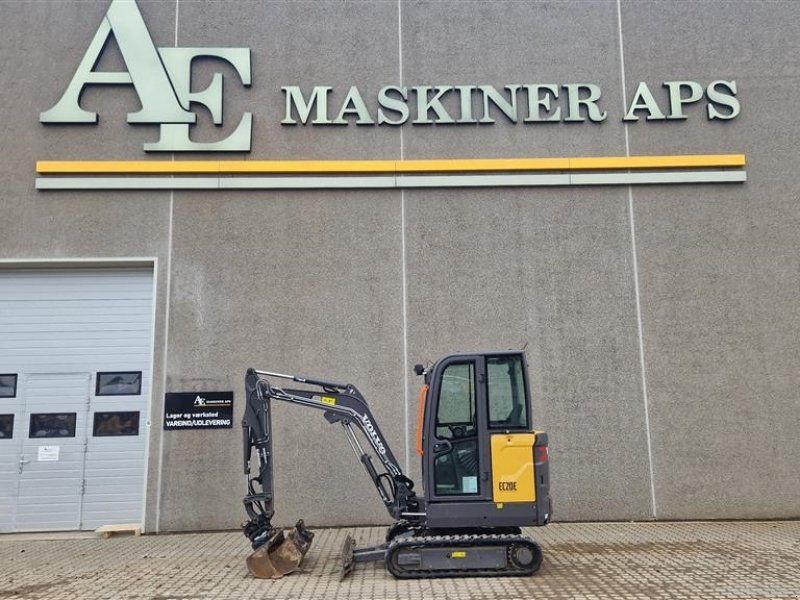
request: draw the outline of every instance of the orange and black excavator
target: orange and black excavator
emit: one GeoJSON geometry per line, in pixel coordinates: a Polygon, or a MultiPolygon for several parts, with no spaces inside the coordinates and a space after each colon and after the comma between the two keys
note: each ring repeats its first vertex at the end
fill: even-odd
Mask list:
{"type": "Polygon", "coordinates": [[[414,373],[424,377],[418,417],[417,450],[421,456],[424,496],[416,493],[414,483],[403,472],[361,392],[351,384],[249,369],[245,379],[247,403],[243,423],[244,470],[249,482],[244,504],[248,519],[242,527],[254,550],[246,561],[254,577],[277,578],[296,570],[310,547],[314,535],[301,520],[287,533],[271,524],[274,512],[272,457],[271,401],[278,400],[320,409],[328,422],[340,424],[394,522],[388,529],[384,544],[358,549],[349,535],[343,551],[342,574],[346,577],[358,562],[383,561],[388,571],[397,578],[530,575],[537,571],[543,559],[540,545],[522,533],[522,527],[547,525],[551,514],[547,433],[533,429],[526,359],[523,352],[500,351],[452,354],[437,361],[429,368],[416,364],[414,373]],[[307,389],[283,389],[270,382],[282,378],[305,385],[307,389]]]}

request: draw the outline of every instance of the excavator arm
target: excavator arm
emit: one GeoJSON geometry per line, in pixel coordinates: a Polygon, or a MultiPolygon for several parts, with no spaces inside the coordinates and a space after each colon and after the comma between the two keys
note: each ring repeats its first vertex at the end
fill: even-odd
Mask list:
{"type": "Polygon", "coordinates": [[[421,501],[413,491],[414,483],[405,476],[361,393],[353,385],[257,370],[250,368],[245,376],[246,404],[243,422],[243,444],[244,470],[247,480],[247,491],[243,501],[248,520],[243,524],[244,532],[255,550],[246,563],[256,577],[276,578],[295,570],[310,546],[313,535],[300,519],[288,536],[271,524],[274,513],[274,486],[272,449],[271,400],[277,400],[321,410],[328,422],[342,425],[349,443],[374,485],[389,514],[396,520],[420,515],[421,501]],[[269,378],[286,379],[309,386],[310,389],[283,389],[270,383],[269,378]],[[381,472],[374,464],[372,454],[364,450],[356,431],[365,438],[380,462],[381,472]]]}

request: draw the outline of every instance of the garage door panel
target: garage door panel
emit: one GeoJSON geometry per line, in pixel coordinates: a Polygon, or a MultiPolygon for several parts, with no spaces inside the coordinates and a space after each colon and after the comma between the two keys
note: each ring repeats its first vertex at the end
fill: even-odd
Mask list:
{"type": "Polygon", "coordinates": [[[93,516],[87,518],[84,522],[84,529],[94,529],[110,523],[121,524],[140,523],[141,519],[141,507],[137,505],[133,505],[129,507],[114,507],[114,511],[100,512],[93,513],[93,516]]]}
{"type": "Polygon", "coordinates": [[[20,496],[27,494],[31,494],[40,486],[46,489],[48,485],[51,492],[60,486],[67,485],[76,489],[80,488],[83,475],[83,467],[82,462],[74,461],[59,461],[63,463],[58,469],[38,470],[38,472],[32,473],[32,469],[28,466],[25,467],[26,476],[20,485],[20,496]]]}
{"type": "Polygon", "coordinates": [[[92,477],[114,477],[118,476],[120,471],[126,469],[138,469],[142,463],[143,456],[131,458],[130,457],[120,458],[116,458],[112,457],[95,458],[87,459],[86,464],[86,475],[92,477]]]}
{"type": "MultiPolygon", "coordinates": [[[[151,383],[153,292],[153,269],[118,269],[0,270],[0,373],[18,373],[20,381],[15,410],[1,411],[16,413],[14,447],[6,451],[0,439],[0,531],[31,531],[90,528],[113,522],[141,522],[143,505],[146,425],[148,421],[151,383]],[[94,437],[94,413],[118,411],[138,412],[138,434],[94,437]],[[141,373],[139,394],[128,396],[95,396],[97,373],[141,373]],[[59,414],[61,421],[49,424],[43,415],[59,414]],[[39,419],[31,430],[32,415],[39,419]],[[20,475],[19,460],[26,461],[20,475]],[[68,414],[74,414],[74,422],[69,422],[68,414]]],[[[123,427],[114,433],[127,433],[123,427]]]]}
{"type": "Polygon", "coordinates": [[[16,518],[25,524],[26,529],[37,527],[43,522],[57,525],[57,529],[65,529],[63,524],[77,522],[79,518],[80,508],[80,500],[75,498],[74,494],[53,494],[45,501],[38,502],[34,505],[30,504],[19,503],[16,512],[16,518]]]}
{"type": "MultiPolygon", "coordinates": [[[[50,302],[51,298],[46,290],[41,292],[33,290],[29,292],[17,292],[13,291],[0,299],[3,302],[15,301],[38,302],[50,302]]],[[[85,300],[80,289],[74,290],[60,290],[59,300],[63,302],[70,302],[81,303],[85,300]]],[[[121,287],[114,291],[131,299],[146,300],[150,297],[148,293],[136,289],[121,287]]],[[[93,300],[113,300],[115,295],[109,294],[106,296],[95,296],[93,300]]]]}
{"type": "MultiPolygon", "coordinates": [[[[122,341],[139,341],[148,339],[150,334],[149,329],[140,327],[133,324],[105,324],[99,325],[61,324],[57,326],[40,326],[40,330],[34,331],[30,328],[26,331],[13,331],[11,327],[4,329],[4,335],[3,344],[10,347],[24,347],[32,343],[42,344],[50,342],[52,346],[56,340],[69,340],[73,346],[77,342],[99,343],[106,342],[107,344],[122,341]]],[[[24,329],[22,325],[17,325],[15,329],[24,329]]]]}
{"type": "MultiPolygon", "coordinates": [[[[20,502],[17,508],[17,514],[41,514],[44,510],[47,514],[60,513],[65,513],[71,511],[77,511],[80,504],[80,500],[75,493],[80,491],[80,485],[76,486],[64,486],[64,489],[58,491],[50,490],[45,496],[36,496],[36,503],[30,503],[20,502]]],[[[78,514],[73,514],[71,518],[76,518],[78,514]]]]}
{"type": "Polygon", "coordinates": [[[94,490],[101,490],[110,486],[114,486],[121,491],[123,490],[130,495],[133,490],[139,487],[135,480],[140,477],[142,472],[140,466],[120,469],[118,474],[114,475],[108,474],[96,474],[86,475],[92,479],[92,484],[87,483],[86,490],[87,496],[92,494],[94,490]]]}
{"type": "Polygon", "coordinates": [[[124,299],[120,298],[110,303],[108,299],[87,299],[82,302],[67,301],[61,302],[56,299],[50,301],[44,300],[30,300],[23,303],[12,301],[8,299],[0,299],[0,306],[4,307],[4,320],[13,317],[25,317],[46,318],[50,317],[65,318],[69,321],[76,319],[84,319],[88,316],[108,316],[115,315],[125,319],[129,316],[146,315],[151,311],[152,307],[148,299],[124,299]],[[91,315],[87,315],[87,311],[91,311],[91,315]]]}
{"type": "Polygon", "coordinates": [[[86,518],[100,519],[112,514],[119,513],[131,514],[131,511],[141,510],[141,506],[138,502],[130,500],[130,497],[122,494],[105,494],[96,496],[93,500],[84,502],[84,509],[88,511],[91,516],[86,518]]]}
{"type": "Polygon", "coordinates": [[[56,309],[50,310],[45,302],[40,306],[33,305],[20,307],[9,306],[8,302],[0,304],[4,309],[0,315],[0,324],[6,325],[17,324],[31,325],[44,324],[71,324],[138,323],[144,318],[148,318],[153,308],[146,303],[137,301],[136,306],[108,308],[86,306],[60,306],[56,309]]]}
{"type": "MultiPolygon", "coordinates": [[[[108,457],[121,458],[127,456],[133,456],[138,458],[140,454],[129,454],[143,452],[142,441],[141,437],[143,436],[144,424],[140,415],[140,422],[139,427],[140,431],[138,435],[101,436],[97,435],[89,438],[88,443],[90,450],[95,451],[102,451],[104,455],[108,457]]],[[[130,407],[117,405],[106,409],[95,409],[95,413],[113,413],[119,411],[123,411],[130,407]]],[[[100,456],[95,454],[91,460],[97,460],[100,456]]]]}
{"type": "Polygon", "coordinates": [[[128,272],[119,276],[106,273],[84,271],[85,276],[79,272],[70,270],[64,273],[49,271],[45,280],[43,272],[23,271],[5,273],[8,283],[0,292],[0,301],[26,300],[48,302],[56,298],[62,301],[84,302],[92,300],[111,300],[122,297],[128,300],[146,300],[152,297],[152,293],[147,287],[151,280],[149,275],[138,276],[128,272]]]}
{"type": "MultiPolygon", "coordinates": [[[[127,439],[116,448],[112,450],[105,445],[99,444],[93,444],[91,440],[88,445],[89,451],[86,463],[86,468],[117,468],[124,465],[128,462],[135,464],[141,464],[141,461],[144,457],[144,451],[141,446],[142,440],[138,439],[140,436],[131,436],[132,439],[127,439]]],[[[129,436],[121,436],[117,439],[121,440],[129,436]]]]}
{"type": "Polygon", "coordinates": [[[75,353],[71,361],[67,356],[62,362],[73,363],[77,360],[84,359],[91,359],[95,357],[112,356],[122,356],[129,357],[134,356],[140,361],[148,355],[149,346],[143,346],[129,347],[122,348],[116,347],[102,348],[81,346],[76,344],[72,345],[52,346],[48,348],[21,348],[16,351],[18,357],[32,357],[45,359],[55,353],[75,353]]]}
{"type": "MultiPolygon", "coordinates": [[[[101,502],[126,502],[130,501],[130,494],[114,485],[114,477],[102,477],[86,481],[86,495],[83,501],[84,505],[101,502]]],[[[144,486],[144,478],[141,474],[129,473],[128,480],[131,486],[140,486],[144,486]]]]}
{"type": "MultiPolygon", "coordinates": [[[[0,531],[10,531],[13,517],[13,512],[16,502],[17,495],[18,465],[17,452],[15,449],[12,456],[11,452],[0,459],[0,531]]],[[[3,452],[2,445],[0,445],[0,453],[3,452]]]]}
{"type": "Polygon", "coordinates": [[[0,491],[0,531],[10,531],[12,523],[14,506],[15,508],[15,498],[5,497],[0,491]]]}
{"type": "Polygon", "coordinates": [[[42,339],[47,335],[58,335],[73,334],[77,332],[82,333],[84,339],[101,339],[123,335],[131,337],[150,336],[150,330],[135,321],[128,322],[112,321],[98,323],[96,318],[84,323],[57,321],[50,323],[43,323],[39,320],[35,323],[16,323],[3,325],[4,339],[3,344],[28,339],[42,339]]]}
{"type": "MultiPolygon", "coordinates": [[[[129,511],[133,508],[138,508],[141,512],[141,506],[139,502],[131,500],[130,494],[118,493],[104,493],[98,492],[91,496],[87,496],[84,501],[84,510],[91,516],[86,518],[98,518],[103,515],[115,512],[119,510],[129,511]]],[[[144,483],[140,481],[140,484],[144,483]]]]}

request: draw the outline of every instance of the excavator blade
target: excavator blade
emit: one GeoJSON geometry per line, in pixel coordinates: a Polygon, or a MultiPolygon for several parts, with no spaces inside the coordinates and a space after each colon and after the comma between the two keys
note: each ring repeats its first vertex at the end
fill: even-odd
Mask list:
{"type": "Polygon", "coordinates": [[[340,581],[343,580],[351,574],[355,567],[355,559],[354,555],[355,541],[350,535],[347,535],[341,553],[341,558],[340,581]]]}
{"type": "Polygon", "coordinates": [[[277,579],[289,574],[298,569],[311,544],[314,534],[306,528],[302,520],[299,520],[293,529],[286,536],[281,529],[271,538],[251,554],[246,561],[249,570],[256,578],[277,579]]]}

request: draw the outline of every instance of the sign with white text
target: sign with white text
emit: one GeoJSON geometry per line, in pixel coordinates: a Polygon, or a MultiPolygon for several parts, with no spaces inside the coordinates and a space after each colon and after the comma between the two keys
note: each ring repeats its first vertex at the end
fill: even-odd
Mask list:
{"type": "Polygon", "coordinates": [[[165,394],[165,411],[164,430],[183,429],[205,429],[232,428],[233,418],[233,392],[228,390],[223,392],[195,392],[169,393],[165,394]]]}

